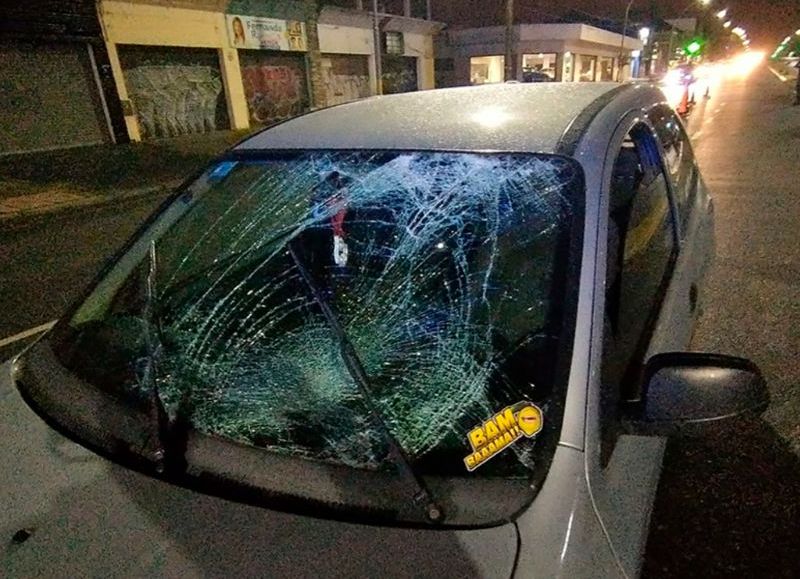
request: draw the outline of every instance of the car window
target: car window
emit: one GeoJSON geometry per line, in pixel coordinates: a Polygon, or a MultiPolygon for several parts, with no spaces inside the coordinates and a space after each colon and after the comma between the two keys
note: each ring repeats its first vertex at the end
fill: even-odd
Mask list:
{"type": "Polygon", "coordinates": [[[156,346],[158,391],[170,411],[180,412],[197,431],[278,454],[367,470],[385,469],[388,447],[341,352],[340,338],[323,309],[330,309],[360,362],[376,404],[392,435],[422,473],[478,477],[523,476],[547,464],[545,449],[557,443],[566,380],[555,379],[556,362],[572,348],[562,337],[572,236],[582,193],[582,172],[575,161],[548,155],[387,152],[326,152],[316,151],[221,162],[201,177],[135,245],[143,250],[111,271],[76,312],[58,354],[64,364],[88,382],[127,399],[146,400],[150,347],[156,346]],[[468,433],[505,407],[527,400],[542,408],[547,435],[519,442],[474,472],[467,473],[468,433]]]}
{"type": "MultiPolygon", "coordinates": [[[[613,423],[620,399],[631,395],[658,315],[676,251],[676,241],[668,187],[657,146],[652,133],[645,125],[637,125],[627,136],[617,156],[612,174],[609,210],[604,340],[601,376],[604,420],[613,423]]],[[[605,431],[604,439],[613,433],[613,429],[605,431]]]]}
{"type": "Polygon", "coordinates": [[[671,181],[680,218],[680,223],[683,231],[688,221],[690,209],[693,203],[697,182],[697,173],[691,144],[681,122],[672,110],[665,106],[657,106],[651,111],[650,116],[660,142],[664,151],[664,162],[671,181]]]}

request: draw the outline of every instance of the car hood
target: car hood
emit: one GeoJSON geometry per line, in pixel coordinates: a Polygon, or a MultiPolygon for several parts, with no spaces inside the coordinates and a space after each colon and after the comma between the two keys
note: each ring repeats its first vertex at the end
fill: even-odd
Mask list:
{"type": "Polygon", "coordinates": [[[28,407],[13,384],[10,364],[0,365],[0,460],[5,465],[0,473],[0,486],[4,490],[0,508],[2,575],[7,576],[290,576],[294,577],[347,576],[414,576],[461,577],[510,577],[513,571],[518,539],[514,524],[488,529],[464,531],[421,530],[367,526],[279,513],[206,495],[159,481],[109,462],[56,432],[28,407]]]}

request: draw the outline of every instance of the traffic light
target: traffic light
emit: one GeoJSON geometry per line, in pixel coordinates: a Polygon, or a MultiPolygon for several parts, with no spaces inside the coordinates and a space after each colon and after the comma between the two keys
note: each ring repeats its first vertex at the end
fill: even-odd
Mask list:
{"type": "Polygon", "coordinates": [[[692,57],[697,55],[701,51],[702,47],[701,42],[697,40],[693,40],[686,46],[685,50],[686,54],[692,57]]]}

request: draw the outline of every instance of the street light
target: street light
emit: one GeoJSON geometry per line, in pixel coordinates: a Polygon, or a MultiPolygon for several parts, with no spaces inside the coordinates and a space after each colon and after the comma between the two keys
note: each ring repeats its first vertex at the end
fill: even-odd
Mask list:
{"type": "Polygon", "coordinates": [[[728,29],[732,26],[732,22],[731,20],[727,20],[723,25],[724,28],[728,29]]]}
{"type": "Polygon", "coordinates": [[[717,18],[721,20],[723,20],[727,17],[728,13],[728,9],[726,8],[716,13],[717,18]]]}
{"type": "Polygon", "coordinates": [[[714,0],[700,0],[700,4],[704,6],[704,7],[708,7],[713,1],[714,0]]]}

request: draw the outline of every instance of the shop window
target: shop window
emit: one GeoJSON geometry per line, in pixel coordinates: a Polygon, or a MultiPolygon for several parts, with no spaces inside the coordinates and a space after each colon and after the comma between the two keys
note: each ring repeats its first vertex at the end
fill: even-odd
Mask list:
{"type": "Polygon", "coordinates": [[[591,82],[595,80],[597,64],[597,57],[585,55],[578,55],[578,64],[576,69],[577,81],[582,82],[591,82]]]}
{"type": "Polygon", "coordinates": [[[533,82],[552,81],[556,79],[556,71],[557,53],[540,53],[538,54],[527,54],[523,55],[523,82],[533,82]]]}
{"type": "Polygon", "coordinates": [[[476,85],[481,84],[504,82],[504,56],[500,55],[494,56],[486,56],[472,57],[470,60],[470,84],[476,85]]]}
{"type": "Polygon", "coordinates": [[[598,81],[604,82],[608,82],[613,81],[614,77],[614,67],[615,59],[612,57],[601,57],[599,60],[598,77],[598,81]]]}
{"type": "Polygon", "coordinates": [[[399,55],[403,55],[405,51],[404,48],[404,42],[403,33],[391,31],[384,32],[384,44],[383,48],[386,54],[399,55]]]}

